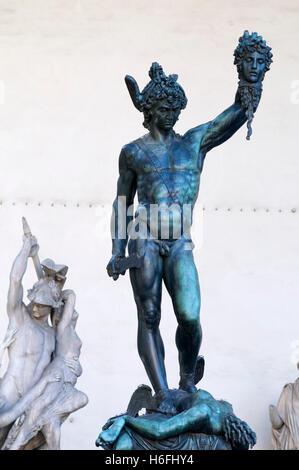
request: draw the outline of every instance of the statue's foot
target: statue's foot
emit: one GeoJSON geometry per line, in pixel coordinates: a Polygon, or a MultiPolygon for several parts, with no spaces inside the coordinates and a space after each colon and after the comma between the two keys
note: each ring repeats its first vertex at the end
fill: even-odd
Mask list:
{"type": "Polygon", "coordinates": [[[155,396],[156,399],[158,404],[157,411],[164,414],[171,415],[175,415],[177,414],[177,410],[175,406],[174,401],[172,397],[171,392],[170,390],[160,390],[155,396]]]}
{"type": "Polygon", "coordinates": [[[256,435],[247,424],[247,423],[241,420],[234,415],[229,414],[224,417],[224,428],[225,440],[230,441],[235,448],[244,449],[252,448],[256,443],[256,435]]]}
{"type": "Polygon", "coordinates": [[[109,428],[105,430],[100,433],[98,438],[96,441],[96,445],[98,446],[102,445],[103,442],[107,444],[111,444],[115,442],[119,436],[122,430],[125,425],[125,419],[124,417],[120,417],[115,420],[109,428]]]}
{"type": "Polygon", "coordinates": [[[183,390],[189,393],[193,393],[197,391],[194,381],[194,374],[181,374],[181,378],[179,384],[179,389],[182,390],[183,390]]]}
{"type": "Polygon", "coordinates": [[[194,377],[194,383],[195,385],[203,378],[205,366],[205,361],[203,356],[198,356],[196,363],[194,377]]]}

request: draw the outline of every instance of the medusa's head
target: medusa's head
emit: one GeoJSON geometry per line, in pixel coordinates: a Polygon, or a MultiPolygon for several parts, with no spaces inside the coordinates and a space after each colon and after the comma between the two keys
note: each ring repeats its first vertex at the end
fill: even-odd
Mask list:
{"type": "Polygon", "coordinates": [[[138,85],[134,78],[127,75],[125,80],[133,103],[138,110],[144,113],[144,127],[149,129],[152,122],[154,122],[158,128],[167,129],[172,128],[179,117],[180,111],[186,107],[187,101],[183,88],[177,82],[178,75],[172,75],[166,76],[162,67],[158,63],[154,62],[151,67],[149,73],[151,80],[140,93],[138,85]]]}
{"type": "Polygon", "coordinates": [[[255,32],[250,35],[247,29],[239,39],[239,43],[234,52],[234,63],[237,67],[239,78],[251,83],[255,83],[263,80],[266,72],[269,70],[272,62],[272,57],[271,48],[267,45],[265,40],[255,32]]]}

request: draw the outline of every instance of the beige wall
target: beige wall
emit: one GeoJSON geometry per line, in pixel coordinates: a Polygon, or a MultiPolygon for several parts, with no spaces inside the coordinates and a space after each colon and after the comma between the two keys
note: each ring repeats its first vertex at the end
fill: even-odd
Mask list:
{"type": "MultiPolygon", "coordinates": [[[[267,449],[270,445],[270,429],[267,407],[277,400],[283,384],[296,378],[296,368],[291,359],[295,341],[299,340],[298,315],[299,242],[298,218],[299,214],[298,183],[299,167],[297,147],[299,99],[298,23],[299,7],[297,0],[245,1],[236,0],[132,1],[74,0],[0,0],[0,9],[0,208],[1,263],[0,268],[0,326],[3,337],[7,323],[5,309],[9,270],[21,242],[21,215],[26,216],[40,242],[42,257],[51,257],[70,266],[68,286],[76,290],[80,315],[78,330],[83,341],[82,360],[84,371],[77,386],[89,395],[90,404],[63,426],[62,445],[64,449],[93,448],[99,428],[109,416],[125,410],[131,394],[140,383],[148,383],[136,351],[136,313],[127,275],[116,283],[106,277],[105,267],[110,256],[109,223],[110,206],[115,194],[118,154],[121,146],[143,134],[142,117],[131,104],[123,79],[126,73],[133,75],[142,88],[147,82],[150,63],[157,59],[168,73],[177,73],[190,101],[175,129],[178,133],[213,118],[233,101],[237,80],[232,53],[243,30],[259,31],[273,48],[274,63],[264,82],[264,94],[253,124],[253,135],[250,143],[245,140],[246,130],[242,129],[234,138],[208,155],[204,169],[193,237],[196,244],[195,255],[201,281],[203,338],[202,351],[206,359],[206,373],[201,385],[217,397],[230,401],[238,415],[249,422],[258,435],[257,449],[267,449]]],[[[165,340],[170,385],[176,388],[178,379],[177,360],[174,344],[175,324],[169,299],[164,295],[162,329],[165,340]]],[[[25,282],[27,288],[33,279],[32,269],[25,282]]]]}

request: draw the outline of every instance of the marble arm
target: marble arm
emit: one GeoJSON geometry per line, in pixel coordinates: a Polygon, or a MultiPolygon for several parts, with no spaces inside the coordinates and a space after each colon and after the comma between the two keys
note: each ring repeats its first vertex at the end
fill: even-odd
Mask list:
{"type": "Polygon", "coordinates": [[[43,393],[47,385],[52,382],[57,382],[61,380],[61,378],[59,374],[54,373],[54,374],[45,375],[45,376],[41,378],[39,382],[34,386],[14,405],[6,411],[0,414],[0,428],[4,427],[12,423],[26,411],[30,407],[34,400],[40,397],[43,393]]]}
{"type": "Polygon", "coordinates": [[[73,290],[64,290],[62,293],[62,300],[65,302],[64,305],[62,314],[57,326],[56,335],[57,341],[61,340],[63,338],[65,330],[70,327],[71,328],[72,328],[71,324],[75,306],[76,296],[73,290]]]}
{"type": "Polygon", "coordinates": [[[13,264],[10,275],[10,280],[7,303],[7,313],[10,318],[14,318],[20,316],[22,309],[23,291],[22,280],[27,268],[28,259],[32,246],[31,239],[27,237],[24,237],[23,246],[20,252],[16,258],[13,264]]]}

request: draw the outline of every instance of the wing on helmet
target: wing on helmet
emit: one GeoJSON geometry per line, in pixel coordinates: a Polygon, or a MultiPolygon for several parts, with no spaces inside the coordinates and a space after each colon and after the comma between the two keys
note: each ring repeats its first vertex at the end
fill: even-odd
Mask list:
{"type": "Polygon", "coordinates": [[[130,96],[135,107],[140,111],[142,111],[141,105],[141,101],[142,97],[140,92],[139,87],[136,81],[132,76],[126,75],[125,78],[125,82],[129,92],[130,96]]]}

